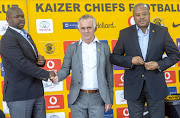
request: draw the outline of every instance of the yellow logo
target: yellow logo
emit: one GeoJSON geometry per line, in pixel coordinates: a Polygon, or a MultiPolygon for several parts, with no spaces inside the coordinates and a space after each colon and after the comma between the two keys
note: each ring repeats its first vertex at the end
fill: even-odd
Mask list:
{"type": "Polygon", "coordinates": [[[158,17],[156,17],[152,20],[152,24],[153,23],[157,25],[164,26],[164,22],[162,18],[158,17]]]}
{"type": "Polygon", "coordinates": [[[51,43],[47,43],[44,45],[44,49],[45,53],[49,54],[53,54],[55,50],[55,46],[51,43]]]}

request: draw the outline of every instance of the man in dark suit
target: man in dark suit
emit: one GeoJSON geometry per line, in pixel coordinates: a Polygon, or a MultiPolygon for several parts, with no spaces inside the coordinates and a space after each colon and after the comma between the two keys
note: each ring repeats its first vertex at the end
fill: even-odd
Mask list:
{"type": "Polygon", "coordinates": [[[143,114],[143,109],[146,101],[150,115],[151,118],[164,118],[165,116],[164,99],[169,93],[165,80],[164,73],[165,70],[170,67],[176,63],[180,60],[180,54],[177,48],[169,34],[167,28],[150,23],[150,15],[148,6],[144,4],[140,3],[135,5],[133,11],[133,15],[136,25],[127,28],[120,31],[119,38],[111,56],[111,63],[120,66],[125,67],[124,80],[124,91],[125,99],[127,99],[129,114],[130,112],[130,118],[142,118],[143,114]],[[162,58],[164,51],[167,55],[167,58],[162,58]]]}
{"type": "Polygon", "coordinates": [[[42,83],[42,80],[47,81],[49,77],[54,77],[55,73],[52,71],[49,72],[38,67],[42,67],[45,65],[45,61],[44,57],[40,55],[37,51],[36,47],[31,37],[23,28],[25,24],[24,14],[22,10],[18,7],[12,7],[10,8],[9,8],[6,15],[6,19],[9,24],[9,26],[6,32],[2,37],[1,42],[1,55],[5,73],[4,81],[3,100],[6,101],[10,112],[11,118],[46,118],[45,104],[44,95],[44,91],[42,83]]]}
{"type": "MultiPolygon", "coordinates": [[[[70,74],[70,70],[72,70],[71,87],[70,85],[69,102],[70,106],[72,115],[73,118],[104,118],[104,109],[107,113],[111,108],[113,103],[113,72],[112,65],[110,62],[110,50],[108,45],[99,41],[95,35],[96,29],[97,29],[96,25],[96,21],[94,17],[90,15],[83,15],[78,22],[78,29],[81,34],[81,40],[68,46],[63,62],[62,67],[57,73],[60,82],[63,80],[70,74]]],[[[53,81],[55,80],[57,79],[53,79],[53,81]]]]}

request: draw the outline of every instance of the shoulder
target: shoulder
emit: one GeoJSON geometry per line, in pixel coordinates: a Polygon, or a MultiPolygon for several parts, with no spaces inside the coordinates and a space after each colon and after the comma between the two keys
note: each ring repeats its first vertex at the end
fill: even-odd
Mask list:
{"type": "Polygon", "coordinates": [[[125,28],[121,30],[120,29],[120,33],[122,33],[126,34],[132,31],[135,31],[136,30],[136,26],[134,25],[131,26],[126,28],[125,28]]]}
{"type": "Polygon", "coordinates": [[[152,29],[161,30],[159,31],[166,30],[167,30],[167,27],[162,26],[154,24],[155,23],[150,23],[150,29],[152,26],[152,29]]]}

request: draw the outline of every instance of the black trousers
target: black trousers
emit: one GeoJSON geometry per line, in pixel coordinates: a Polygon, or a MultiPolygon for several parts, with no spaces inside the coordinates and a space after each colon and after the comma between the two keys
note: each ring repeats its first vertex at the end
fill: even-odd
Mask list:
{"type": "MultiPolygon", "coordinates": [[[[144,83],[142,91],[139,98],[135,101],[129,101],[129,100],[127,101],[128,107],[130,118],[143,118],[144,107],[145,103],[147,103],[147,107],[149,112],[150,118],[165,118],[165,106],[164,99],[162,100],[153,100],[150,96],[147,90],[146,85],[144,80],[144,83]]],[[[153,88],[153,85],[152,86],[153,88]]]]}

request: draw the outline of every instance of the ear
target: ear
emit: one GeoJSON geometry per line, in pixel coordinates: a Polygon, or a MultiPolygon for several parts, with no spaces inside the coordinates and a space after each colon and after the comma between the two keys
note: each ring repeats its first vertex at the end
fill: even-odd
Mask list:
{"type": "Polygon", "coordinates": [[[96,33],[97,27],[95,27],[94,31],[95,30],[96,33]]]}
{"type": "Polygon", "coordinates": [[[9,20],[9,18],[7,16],[6,19],[7,23],[9,20]]]}

